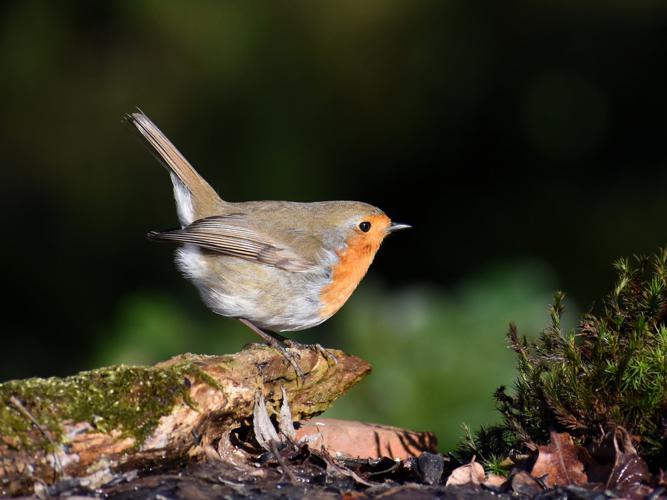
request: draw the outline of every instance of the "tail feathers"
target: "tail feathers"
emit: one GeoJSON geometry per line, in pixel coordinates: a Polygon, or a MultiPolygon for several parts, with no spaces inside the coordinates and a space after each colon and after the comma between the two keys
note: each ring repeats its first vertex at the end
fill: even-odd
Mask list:
{"type": "Polygon", "coordinates": [[[146,235],[147,240],[156,241],[161,239],[160,237],[161,233],[153,230],[154,231],[149,231],[146,235]]]}
{"type": "Polygon", "coordinates": [[[179,217],[183,225],[191,224],[194,220],[211,215],[223,202],[213,188],[198,174],[196,170],[152,121],[143,112],[139,111],[127,115],[126,119],[136,128],[153,154],[167,169],[171,174],[179,217]]]}
{"type": "Polygon", "coordinates": [[[150,230],[145,236],[147,240],[151,241],[160,242],[171,242],[188,243],[188,241],[184,241],[184,238],[182,237],[181,230],[176,228],[162,231],[150,230]]]}

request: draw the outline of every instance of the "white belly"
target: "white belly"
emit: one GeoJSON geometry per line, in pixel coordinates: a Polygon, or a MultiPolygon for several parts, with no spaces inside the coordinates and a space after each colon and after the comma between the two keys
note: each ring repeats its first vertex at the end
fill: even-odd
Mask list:
{"type": "Polygon", "coordinates": [[[324,271],[316,273],[294,273],[263,264],[247,261],[239,258],[209,253],[204,254],[201,249],[195,246],[187,245],[178,249],[176,259],[177,265],[184,275],[195,283],[205,303],[216,313],[228,317],[247,319],[260,328],[278,332],[302,330],[318,325],[326,319],[321,317],[320,291],[330,280],[328,273],[324,271]]]}

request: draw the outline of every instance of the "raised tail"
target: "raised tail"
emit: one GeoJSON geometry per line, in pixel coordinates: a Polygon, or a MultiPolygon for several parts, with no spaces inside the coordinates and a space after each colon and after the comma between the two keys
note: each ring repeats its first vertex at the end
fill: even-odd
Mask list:
{"type": "Polygon", "coordinates": [[[183,226],[190,224],[195,220],[219,213],[220,206],[224,203],[212,187],[198,174],[196,170],[152,121],[141,110],[125,116],[126,118],[139,132],[152,153],[168,170],[172,180],[179,219],[183,226]]]}

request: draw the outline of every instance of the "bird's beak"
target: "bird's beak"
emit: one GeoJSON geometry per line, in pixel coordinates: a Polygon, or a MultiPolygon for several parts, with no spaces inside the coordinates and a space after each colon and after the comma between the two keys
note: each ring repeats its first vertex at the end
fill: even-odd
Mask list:
{"type": "Polygon", "coordinates": [[[390,233],[397,231],[411,228],[412,226],[407,224],[392,222],[388,228],[387,227],[387,232],[390,233]]]}

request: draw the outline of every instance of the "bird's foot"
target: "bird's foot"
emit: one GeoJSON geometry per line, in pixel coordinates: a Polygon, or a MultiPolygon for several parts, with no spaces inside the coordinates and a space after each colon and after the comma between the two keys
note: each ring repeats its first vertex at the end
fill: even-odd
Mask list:
{"type": "Polygon", "coordinates": [[[288,350],[289,344],[286,345],[282,342],[274,338],[273,341],[268,341],[269,345],[275,349],[284,357],[287,362],[291,364],[294,369],[298,379],[302,384],[305,376],[298,363],[297,359],[299,355],[288,350]]]}
{"type": "Polygon", "coordinates": [[[325,348],[320,344],[303,344],[290,339],[286,339],[282,342],[289,347],[296,348],[314,348],[326,359],[328,364],[334,365],[334,366],[338,364],[338,360],[332,352],[325,348]]]}
{"type": "MultiPolygon", "coordinates": [[[[267,332],[256,326],[248,320],[241,318],[238,319],[247,326],[267,342],[267,344],[277,350],[294,369],[297,376],[297,380],[303,384],[305,376],[297,361],[298,354],[289,352],[288,348],[292,341],[284,337],[277,334],[272,334],[267,332]]],[[[301,344],[295,343],[297,347],[301,344]]]]}

